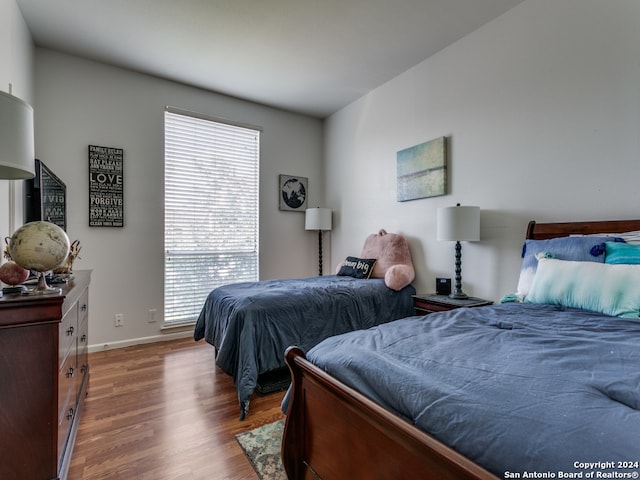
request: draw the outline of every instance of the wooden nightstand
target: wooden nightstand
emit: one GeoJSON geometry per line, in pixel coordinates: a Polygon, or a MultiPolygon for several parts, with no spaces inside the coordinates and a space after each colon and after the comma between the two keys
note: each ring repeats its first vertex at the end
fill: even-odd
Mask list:
{"type": "Polygon", "coordinates": [[[415,313],[417,315],[425,315],[440,311],[446,311],[464,307],[477,307],[490,305],[494,302],[476,297],[470,297],[464,300],[453,299],[446,295],[426,294],[413,296],[415,313]]]}

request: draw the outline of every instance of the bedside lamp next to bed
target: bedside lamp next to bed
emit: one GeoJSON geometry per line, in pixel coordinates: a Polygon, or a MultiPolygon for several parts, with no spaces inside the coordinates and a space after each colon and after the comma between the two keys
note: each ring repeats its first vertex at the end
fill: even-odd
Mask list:
{"type": "Polygon", "coordinates": [[[456,253],[455,257],[456,261],[456,268],[455,291],[450,294],[450,298],[457,299],[466,299],[469,297],[462,291],[461,284],[461,246],[460,241],[479,241],[480,237],[480,208],[473,206],[461,206],[458,203],[455,207],[444,207],[438,208],[437,215],[437,239],[440,241],[456,241],[456,253]]]}
{"type": "Polygon", "coordinates": [[[326,208],[308,208],[305,213],[305,230],[318,230],[318,240],[319,262],[319,276],[323,276],[322,269],[323,264],[322,257],[322,231],[325,230],[331,231],[332,227],[332,213],[330,209],[326,208]]]}

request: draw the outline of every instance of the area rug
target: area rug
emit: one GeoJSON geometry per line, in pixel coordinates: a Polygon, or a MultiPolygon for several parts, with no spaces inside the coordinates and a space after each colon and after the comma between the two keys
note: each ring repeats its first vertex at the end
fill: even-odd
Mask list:
{"type": "Polygon", "coordinates": [[[286,480],[287,478],[282,465],[280,452],[284,425],[284,419],[280,420],[237,435],[236,438],[241,447],[257,473],[259,478],[263,480],[286,480]]]}

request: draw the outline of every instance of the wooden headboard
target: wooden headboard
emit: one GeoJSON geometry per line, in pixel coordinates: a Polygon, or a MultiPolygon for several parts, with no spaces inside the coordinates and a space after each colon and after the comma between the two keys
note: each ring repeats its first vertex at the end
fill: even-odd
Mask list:
{"type": "Polygon", "coordinates": [[[530,239],[539,240],[560,237],[575,234],[580,235],[604,233],[619,233],[640,230],[640,220],[615,220],[612,221],[578,222],[556,223],[538,223],[534,221],[529,222],[526,234],[526,239],[530,239]]]}

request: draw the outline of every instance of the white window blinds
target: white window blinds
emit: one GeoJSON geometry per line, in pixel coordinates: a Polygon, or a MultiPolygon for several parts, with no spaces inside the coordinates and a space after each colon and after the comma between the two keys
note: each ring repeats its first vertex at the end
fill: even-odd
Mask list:
{"type": "Polygon", "coordinates": [[[164,242],[165,248],[164,265],[164,320],[166,325],[194,322],[198,316],[208,293],[214,288],[223,284],[258,280],[258,196],[260,131],[256,128],[234,125],[167,108],[165,112],[165,168],[164,183],[165,213],[164,242]]]}

